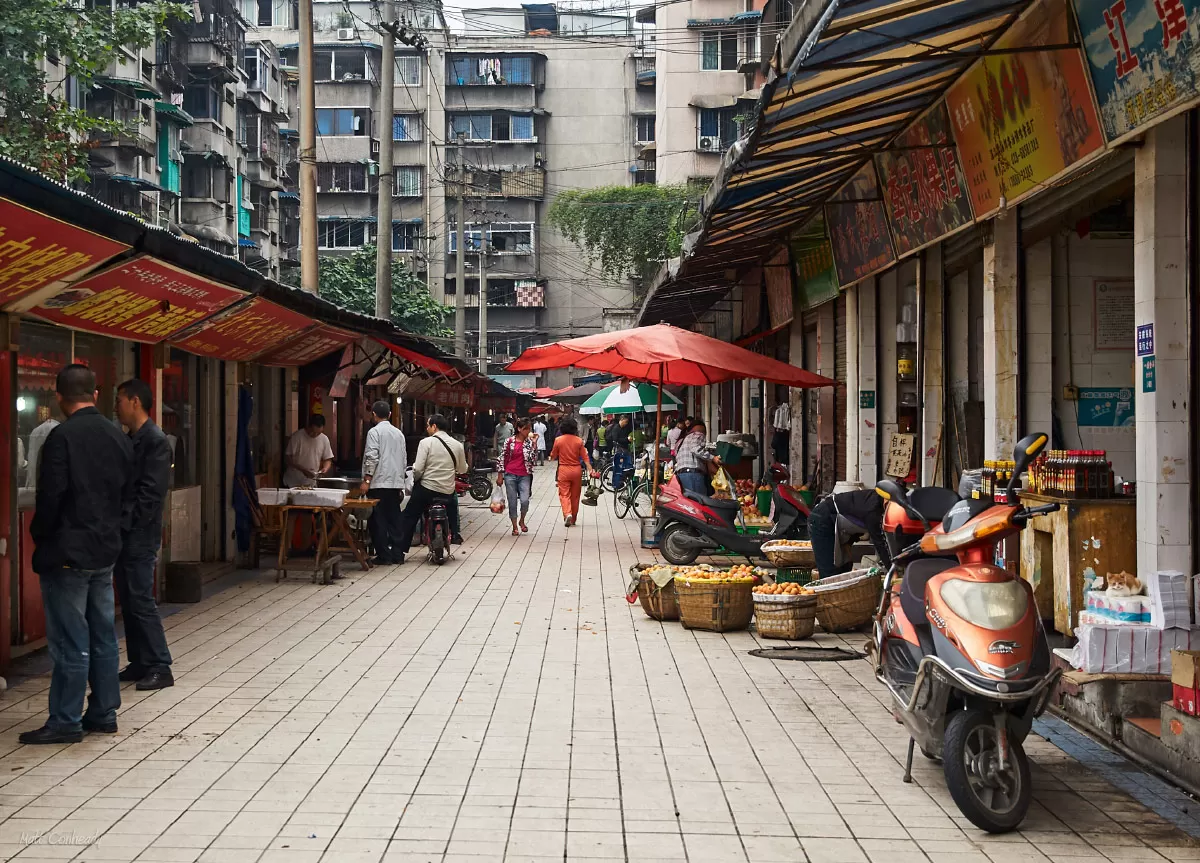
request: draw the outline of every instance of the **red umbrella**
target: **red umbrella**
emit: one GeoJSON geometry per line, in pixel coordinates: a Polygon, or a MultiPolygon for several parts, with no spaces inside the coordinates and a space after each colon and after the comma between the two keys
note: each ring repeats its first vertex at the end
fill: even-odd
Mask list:
{"type": "Polygon", "coordinates": [[[510,372],[523,372],[576,366],[658,384],[700,386],[738,379],[760,379],[773,383],[801,388],[833,386],[835,381],[720,340],[665,324],[576,338],[528,349],[507,367],[510,372]]]}
{"type": "MultiPolygon", "coordinates": [[[[661,390],[664,384],[699,386],[739,379],[757,379],[798,388],[834,387],[835,381],[720,340],[665,324],[650,326],[577,338],[528,349],[507,368],[511,372],[524,372],[573,366],[655,383],[659,386],[658,418],[662,415],[661,390]]],[[[656,481],[652,483],[652,513],[656,510],[659,447],[655,445],[654,476],[656,481]]]]}

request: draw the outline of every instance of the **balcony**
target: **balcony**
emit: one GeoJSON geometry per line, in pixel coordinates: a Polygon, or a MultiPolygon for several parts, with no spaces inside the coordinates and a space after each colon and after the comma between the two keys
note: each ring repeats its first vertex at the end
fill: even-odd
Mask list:
{"type": "MultiPolygon", "coordinates": [[[[488,278],[488,308],[517,308],[540,309],[545,308],[545,286],[532,279],[498,279],[488,278]]],[[[478,278],[472,284],[469,280],[464,305],[468,308],[479,308],[478,278]]],[[[447,278],[444,304],[453,308],[456,304],[455,281],[447,278]]]]}
{"type": "Polygon", "coordinates": [[[521,198],[539,200],[544,198],[545,172],[542,168],[500,169],[495,171],[477,172],[467,172],[465,181],[470,195],[474,197],[495,198],[521,198]]]}
{"type": "Polygon", "coordinates": [[[95,174],[86,189],[89,195],[116,209],[135,215],[154,225],[160,224],[160,212],[156,194],[144,194],[143,190],[154,188],[156,184],[150,181],[139,181],[138,178],[103,174],[95,174]]]}
{"type": "Polygon", "coordinates": [[[187,66],[208,70],[211,76],[232,82],[238,79],[238,67],[244,44],[244,29],[233,15],[206,15],[202,21],[193,22],[188,45],[187,66]]]}
{"type": "Polygon", "coordinates": [[[96,132],[92,139],[95,143],[97,148],[111,147],[127,149],[138,155],[150,158],[157,154],[157,144],[155,140],[135,130],[136,126],[131,127],[115,133],[103,132],[96,132]]]}
{"type": "Polygon", "coordinates": [[[634,56],[635,76],[637,86],[654,87],[656,83],[656,58],[652,55],[647,56],[634,56]]]}
{"type": "Polygon", "coordinates": [[[156,54],[155,69],[156,79],[164,91],[181,91],[187,85],[190,75],[187,63],[189,51],[189,44],[185,33],[181,31],[177,32],[178,28],[173,28],[171,35],[157,41],[156,46],[156,54]]]}

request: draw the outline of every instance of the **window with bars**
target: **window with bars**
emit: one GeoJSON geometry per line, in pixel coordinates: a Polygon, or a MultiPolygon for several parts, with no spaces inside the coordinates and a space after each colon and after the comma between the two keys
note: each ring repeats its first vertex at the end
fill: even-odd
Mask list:
{"type": "MultiPolygon", "coordinates": [[[[530,222],[513,222],[509,223],[493,223],[488,231],[489,250],[491,254],[502,255],[528,255],[534,252],[534,224],[530,222]]],[[[479,252],[482,237],[482,230],[480,226],[468,223],[465,230],[466,250],[470,252],[479,252]]],[[[456,223],[450,222],[448,230],[449,253],[457,253],[457,238],[456,223]]]]}
{"type": "Polygon", "coordinates": [[[394,171],[394,187],[393,196],[398,197],[420,197],[422,193],[422,176],[423,172],[421,166],[395,166],[394,171]]]}
{"type": "Polygon", "coordinates": [[[322,82],[353,81],[374,80],[370,52],[363,47],[319,48],[314,51],[314,80],[322,82]]]}
{"type": "Polygon", "coordinates": [[[421,84],[421,79],[423,59],[420,55],[397,55],[396,60],[395,82],[397,86],[416,86],[421,84]]]}
{"type": "Polygon", "coordinates": [[[449,83],[453,85],[469,86],[484,85],[530,85],[534,83],[533,57],[501,57],[478,55],[451,59],[449,66],[449,83]]]}
{"type": "Polygon", "coordinates": [[[317,189],[318,193],[369,192],[369,182],[367,166],[359,161],[348,163],[317,163],[317,189]]]}
{"type": "Polygon", "coordinates": [[[648,115],[640,115],[635,117],[635,141],[638,143],[647,143],[655,141],[655,115],[652,114],[648,115]]]}
{"type": "Polygon", "coordinates": [[[221,94],[222,88],[209,81],[205,81],[188,85],[184,91],[183,109],[194,118],[220,120],[222,100],[221,94]]]}
{"type": "Polygon", "coordinates": [[[370,110],[366,108],[316,108],[317,134],[323,136],[365,136],[369,134],[370,128],[370,110]]]}
{"type": "Polygon", "coordinates": [[[722,152],[730,147],[738,138],[740,131],[739,113],[736,107],[715,109],[700,109],[698,120],[698,139],[697,148],[702,151],[711,152],[722,152]]]}
{"type": "Polygon", "coordinates": [[[705,71],[736,71],[738,67],[739,51],[739,34],[735,31],[714,31],[701,34],[701,68],[705,71]]]}
{"type": "Polygon", "coordinates": [[[422,140],[422,129],[421,114],[395,114],[393,118],[393,141],[402,142],[418,142],[422,140]]]}
{"type": "Polygon", "coordinates": [[[318,223],[318,248],[327,250],[350,249],[356,249],[369,244],[373,238],[373,225],[368,222],[352,220],[327,220],[318,223]]]}
{"type": "Polygon", "coordinates": [[[515,114],[499,113],[497,114],[460,114],[451,116],[449,133],[451,137],[479,141],[535,141],[534,118],[532,114],[515,114]]]}
{"type": "Polygon", "coordinates": [[[396,252],[416,252],[419,235],[420,223],[412,222],[392,222],[392,249],[396,252]]]}

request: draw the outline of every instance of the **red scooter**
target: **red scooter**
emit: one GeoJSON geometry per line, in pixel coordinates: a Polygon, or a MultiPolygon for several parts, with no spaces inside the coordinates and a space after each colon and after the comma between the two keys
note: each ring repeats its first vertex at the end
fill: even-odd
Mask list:
{"type": "MultiPolygon", "coordinates": [[[[963,814],[980,829],[996,833],[1014,830],[1024,818],[1031,801],[1031,774],[1022,744],[1045,705],[1059,672],[1051,668],[1048,644],[1029,583],[994,564],[996,542],[1023,529],[1032,517],[1058,510],[1058,503],[1032,508],[980,499],[962,499],[947,508],[949,491],[919,502],[896,483],[885,479],[876,489],[887,501],[885,527],[901,546],[887,573],[871,646],[879,679],[893,695],[893,713],[911,735],[904,781],[909,782],[915,745],[929,758],[942,760],[948,791],[963,814]]],[[[1046,435],[1031,435],[1018,443],[1007,499],[1015,501],[1014,481],[1046,444],[1046,435]]]]}
{"type": "Polygon", "coordinates": [[[717,499],[701,493],[684,491],[676,474],[658,494],[660,548],[666,561],[675,565],[689,565],[702,553],[729,552],[749,558],[762,557],[761,546],[766,541],[777,539],[806,539],[809,508],[786,483],[789,475],[785,465],[774,463],[769,472],[773,487],[772,500],[773,529],[768,533],[749,535],[738,533],[735,522],[741,510],[741,504],[735,499],[717,499]]]}

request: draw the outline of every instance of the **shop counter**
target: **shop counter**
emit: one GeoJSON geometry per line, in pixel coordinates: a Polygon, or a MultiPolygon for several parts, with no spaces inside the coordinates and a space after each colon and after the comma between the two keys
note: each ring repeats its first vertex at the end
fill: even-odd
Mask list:
{"type": "Polygon", "coordinates": [[[1136,573],[1136,497],[1118,496],[1106,498],[1064,498],[1026,492],[1021,494],[1022,503],[1032,507],[1057,502],[1061,508],[1056,512],[1030,519],[1027,528],[1021,532],[1021,576],[1032,584],[1039,613],[1044,620],[1053,620],[1055,629],[1065,635],[1071,636],[1080,611],[1085,609],[1086,591],[1094,577],[1122,571],[1136,573]]]}

